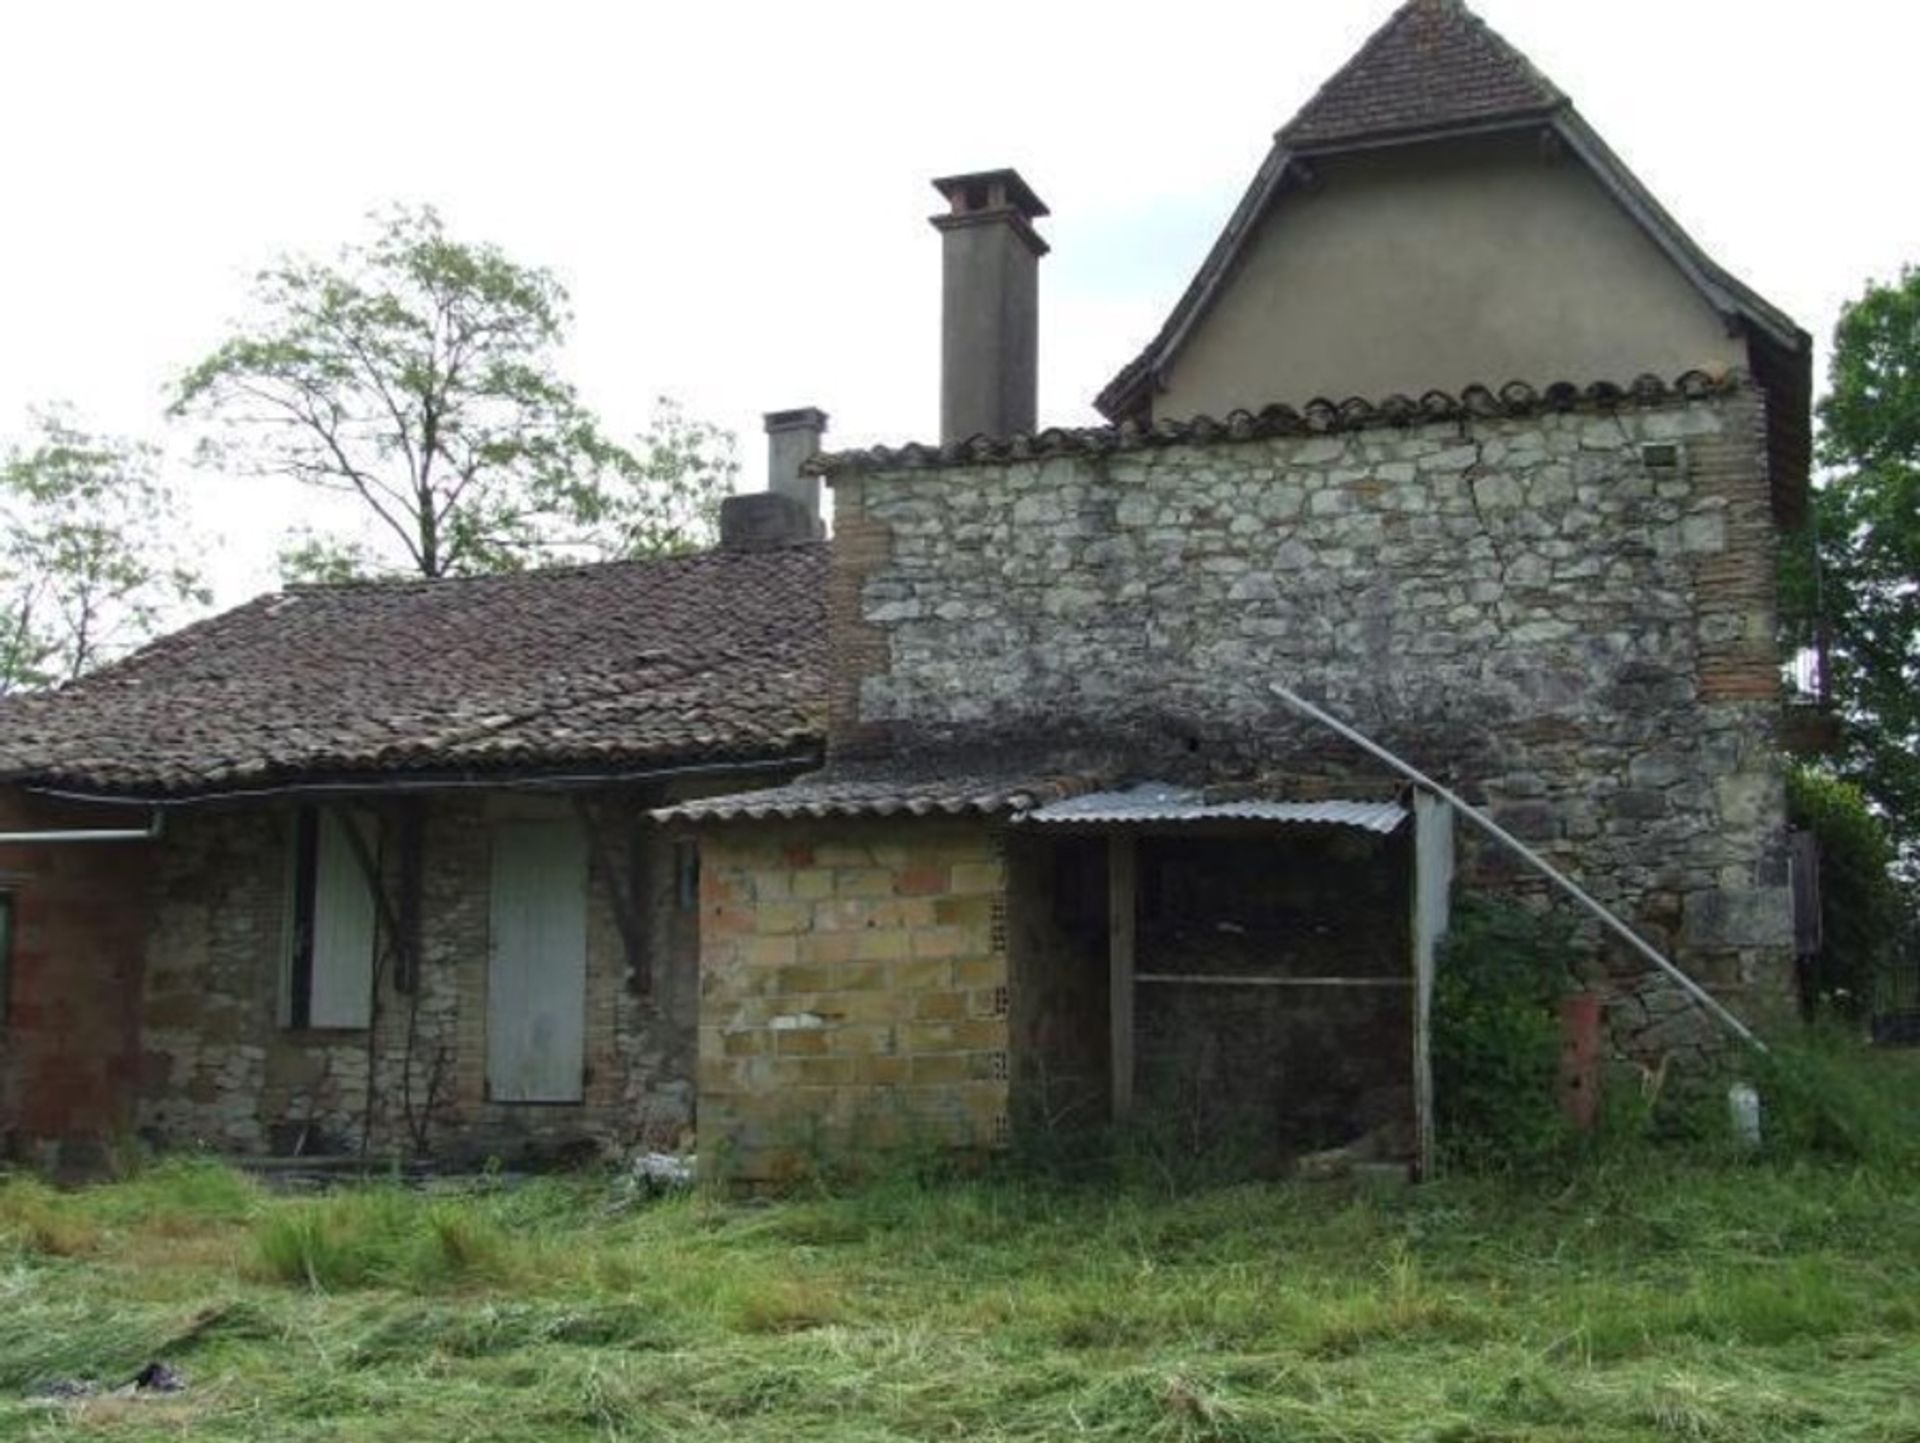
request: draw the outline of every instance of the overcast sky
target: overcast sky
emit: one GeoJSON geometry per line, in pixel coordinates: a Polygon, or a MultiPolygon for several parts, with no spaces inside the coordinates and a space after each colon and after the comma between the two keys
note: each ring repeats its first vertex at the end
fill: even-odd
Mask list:
{"type": "MultiPolygon", "coordinates": [[[[242,313],[248,276],[283,250],[325,254],[364,231],[364,212],[394,201],[434,203],[456,233],[553,269],[570,288],[578,318],[564,367],[611,423],[636,430],[659,392],[738,432],[748,482],[762,474],[761,411],[812,404],[832,413],[831,445],[932,437],[937,421],[938,250],[930,176],[1014,164],[1053,209],[1042,276],[1042,423],[1091,421],[1091,397],[1152,333],[1203,255],[1280,125],[1389,13],[1389,0],[1271,0],[1265,4],[834,3],[706,4],[153,3],[15,2],[0,10],[0,119],[8,212],[0,229],[0,436],[21,432],[28,405],[65,399],[94,427],[163,439],[162,390],[242,313]]],[[[1920,9],[1886,0],[1607,0],[1481,0],[1480,13],[1556,81],[1710,253],[1825,340],[1842,301],[1920,255],[1912,116],[1920,9]]],[[[189,474],[223,604],[269,586],[279,534],[308,501],[278,486],[189,474]]]]}

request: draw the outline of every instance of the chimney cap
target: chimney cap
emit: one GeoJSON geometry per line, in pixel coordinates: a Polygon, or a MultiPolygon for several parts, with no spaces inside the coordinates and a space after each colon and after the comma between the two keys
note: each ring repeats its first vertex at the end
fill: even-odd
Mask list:
{"type": "Polygon", "coordinates": [[[807,430],[824,433],[828,427],[829,415],[817,407],[801,407],[763,413],[764,428],[768,434],[792,430],[807,430]]]}
{"type": "Polygon", "coordinates": [[[1012,209],[1028,220],[1049,215],[1049,209],[1014,168],[1001,168],[953,175],[935,179],[931,184],[948,201],[953,215],[965,215],[981,211],[1012,209]]]}

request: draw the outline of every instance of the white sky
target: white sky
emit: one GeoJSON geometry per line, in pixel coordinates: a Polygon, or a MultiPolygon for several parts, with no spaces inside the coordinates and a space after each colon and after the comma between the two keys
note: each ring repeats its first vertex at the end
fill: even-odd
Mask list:
{"type": "MultiPolygon", "coordinates": [[[[638,429],[658,392],[738,432],[746,482],[762,474],[761,411],[813,404],[832,413],[832,446],[933,436],[937,414],[938,248],[930,176],[1014,164],[1053,209],[1042,276],[1042,424],[1088,422],[1091,397],[1158,327],[1284,121],[1391,10],[1391,0],[1268,0],[1267,4],[838,3],[729,4],[449,3],[21,3],[1,8],[0,437],[24,428],[28,405],[65,399],[95,428],[163,439],[162,390],[241,314],[249,275],[284,250],[326,254],[364,232],[363,213],[393,201],[435,203],[454,233],[553,269],[570,288],[578,320],[563,366],[616,428],[638,429]]],[[[1920,8],[1885,0],[1606,0],[1479,0],[1480,14],[1542,67],[1713,255],[1825,340],[1842,301],[1920,255],[1912,113],[1920,8]]],[[[269,586],[279,534],[313,502],[288,486],[187,473],[222,605],[269,586]]]]}

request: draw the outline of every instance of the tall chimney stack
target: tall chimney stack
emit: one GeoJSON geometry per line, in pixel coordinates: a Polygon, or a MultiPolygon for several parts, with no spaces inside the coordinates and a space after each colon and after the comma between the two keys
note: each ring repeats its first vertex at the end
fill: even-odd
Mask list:
{"type": "Polygon", "coordinates": [[[962,441],[981,434],[997,438],[1034,431],[1037,409],[1038,260],[1049,250],[1031,223],[1050,212],[1015,170],[1002,169],[937,179],[933,185],[949,201],[949,212],[930,219],[943,236],[941,423],[942,442],[962,441]]]}

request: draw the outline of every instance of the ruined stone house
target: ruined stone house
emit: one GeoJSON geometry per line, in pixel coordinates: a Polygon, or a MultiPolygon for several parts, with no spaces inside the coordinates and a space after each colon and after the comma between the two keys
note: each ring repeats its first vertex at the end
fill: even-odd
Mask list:
{"type": "MultiPolygon", "coordinates": [[[[942,441],[819,457],[817,411],[772,417],[774,491],[732,503],[724,545],[703,557],[492,580],[285,593],[184,632],[71,688],[0,713],[0,832],[67,834],[0,844],[0,883],[14,917],[0,1107],[19,1142],[129,1130],[234,1150],[429,1145],[444,1151],[673,1136],[697,1113],[703,1152],[748,1177],[905,1140],[984,1148],[1150,1112],[1193,1139],[1281,1157],[1365,1134],[1388,1156],[1420,1160],[1426,999],[1450,882],[1515,883],[1436,803],[1280,704],[1272,680],[1320,700],[1525,835],[1747,1018],[1764,1023],[1791,1007],[1772,558],[1805,502],[1810,344],[1798,327],[1706,257],[1539,72],[1455,0],[1409,0],[1289,123],[1161,333],[1100,395],[1106,428],[1035,429],[1041,201],[1012,170],[944,179],[942,441]],[[835,497],[832,542],[809,540],[822,482],[835,497]],[[81,843],[71,830],[146,831],[152,838],[81,843]]],[[[1651,1055],[1697,1045],[1698,1023],[1669,990],[1604,956],[1616,1041],[1651,1055]]]]}

